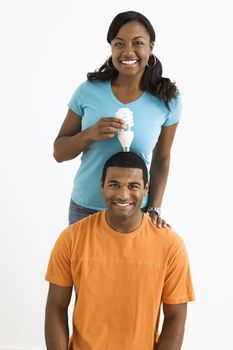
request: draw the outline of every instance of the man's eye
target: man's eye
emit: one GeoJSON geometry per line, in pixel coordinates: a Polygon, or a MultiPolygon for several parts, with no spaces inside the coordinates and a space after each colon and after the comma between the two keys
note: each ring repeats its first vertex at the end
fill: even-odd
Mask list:
{"type": "Polygon", "coordinates": [[[133,190],[135,190],[139,188],[139,186],[137,185],[130,185],[129,188],[133,190]]]}
{"type": "Polygon", "coordinates": [[[117,188],[118,185],[116,184],[110,184],[109,187],[112,188],[117,188]]]}

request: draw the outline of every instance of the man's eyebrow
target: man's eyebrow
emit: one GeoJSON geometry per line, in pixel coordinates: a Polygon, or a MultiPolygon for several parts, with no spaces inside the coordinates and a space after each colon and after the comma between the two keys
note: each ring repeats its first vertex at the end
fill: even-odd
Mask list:
{"type": "MultiPolygon", "coordinates": [[[[127,184],[132,185],[141,185],[141,183],[137,181],[131,181],[127,184]]],[[[111,180],[111,179],[106,182],[108,183],[112,183],[119,184],[120,182],[116,180],[111,180]]]]}
{"type": "Polygon", "coordinates": [[[141,185],[141,183],[137,181],[133,181],[128,183],[131,185],[136,185],[134,184],[141,185]]]}

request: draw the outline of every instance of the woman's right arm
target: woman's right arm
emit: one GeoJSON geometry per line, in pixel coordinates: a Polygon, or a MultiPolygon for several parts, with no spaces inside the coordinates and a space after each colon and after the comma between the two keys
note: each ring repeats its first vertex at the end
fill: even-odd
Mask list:
{"type": "Polygon", "coordinates": [[[69,109],[66,117],[62,125],[58,135],[55,140],[54,145],[54,152],[53,154],[56,161],[61,162],[72,159],[76,157],[93,141],[98,141],[103,140],[109,138],[113,138],[118,129],[123,127],[124,124],[123,121],[114,117],[105,117],[100,119],[100,120],[90,127],[81,131],[81,117],[76,114],[70,109],[69,109]]]}

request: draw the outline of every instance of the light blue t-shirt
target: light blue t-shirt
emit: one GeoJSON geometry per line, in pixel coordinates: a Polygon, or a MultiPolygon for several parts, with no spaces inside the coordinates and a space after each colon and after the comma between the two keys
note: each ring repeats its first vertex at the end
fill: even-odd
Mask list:
{"type": "MultiPolygon", "coordinates": [[[[145,91],[137,100],[126,104],[119,101],[113,93],[111,86],[111,81],[86,81],[77,88],[68,105],[72,111],[82,118],[82,131],[94,124],[103,117],[114,117],[119,108],[128,108],[133,111],[134,123],[132,129],[134,133],[134,138],[130,150],[136,153],[143,158],[149,170],[151,160],[152,152],[157,142],[162,127],[174,124],[179,121],[181,113],[181,101],[180,96],[169,103],[171,111],[170,113],[163,102],[158,98],[145,91]]],[[[81,158],[81,163],[74,180],[74,184],[72,194],[72,200],[81,206],[97,210],[101,210],[105,208],[105,204],[100,187],[100,182],[103,166],[106,160],[115,153],[122,151],[122,148],[116,134],[114,138],[100,141],[93,141],[84,151],[81,158]]],[[[143,200],[142,207],[146,206],[147,202],[147,198],[143,200]]]]}

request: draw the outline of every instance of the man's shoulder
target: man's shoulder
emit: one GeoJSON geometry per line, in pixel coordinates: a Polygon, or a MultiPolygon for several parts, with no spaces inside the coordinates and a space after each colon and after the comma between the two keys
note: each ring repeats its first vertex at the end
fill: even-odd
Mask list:
{"type": "Polygon", "coordinates": [[[59,236],[57,240],[60,244],[63,244],[71,247],[76,245],[77,244],[78,244],[89,235],[93,235],[93,232],[97,231],[97,227],[100,227],[102,222],[102,212],[97,212],[97,213],[90,215],[89,216],[74,223],[66,227],[59,236]]]}
{"type": "Polygon", "coordinates": [[[151,234],[156,240],[159,240],[168,246],[174,245],[178,246],[182,246],[184,243],[182,237],[176,232],[171,228],[167,227],[162,228],[158,228],[152,221],[150,217],[147,215],[145,215],[145,219],[146,223],[145,227],[151,234]]]}
{"type": "Polygon", "coordinates": [[[84,229],[86,229],[90,227],[95,227],[95,225],[99,225],[102,221],[103,215],[104,215],[104,211],[100,211],[100,212],[95,213],[88,216],[70,225],[67,229],[73,234],[80,232],[80,233],[84,231],[84,229]]]}

